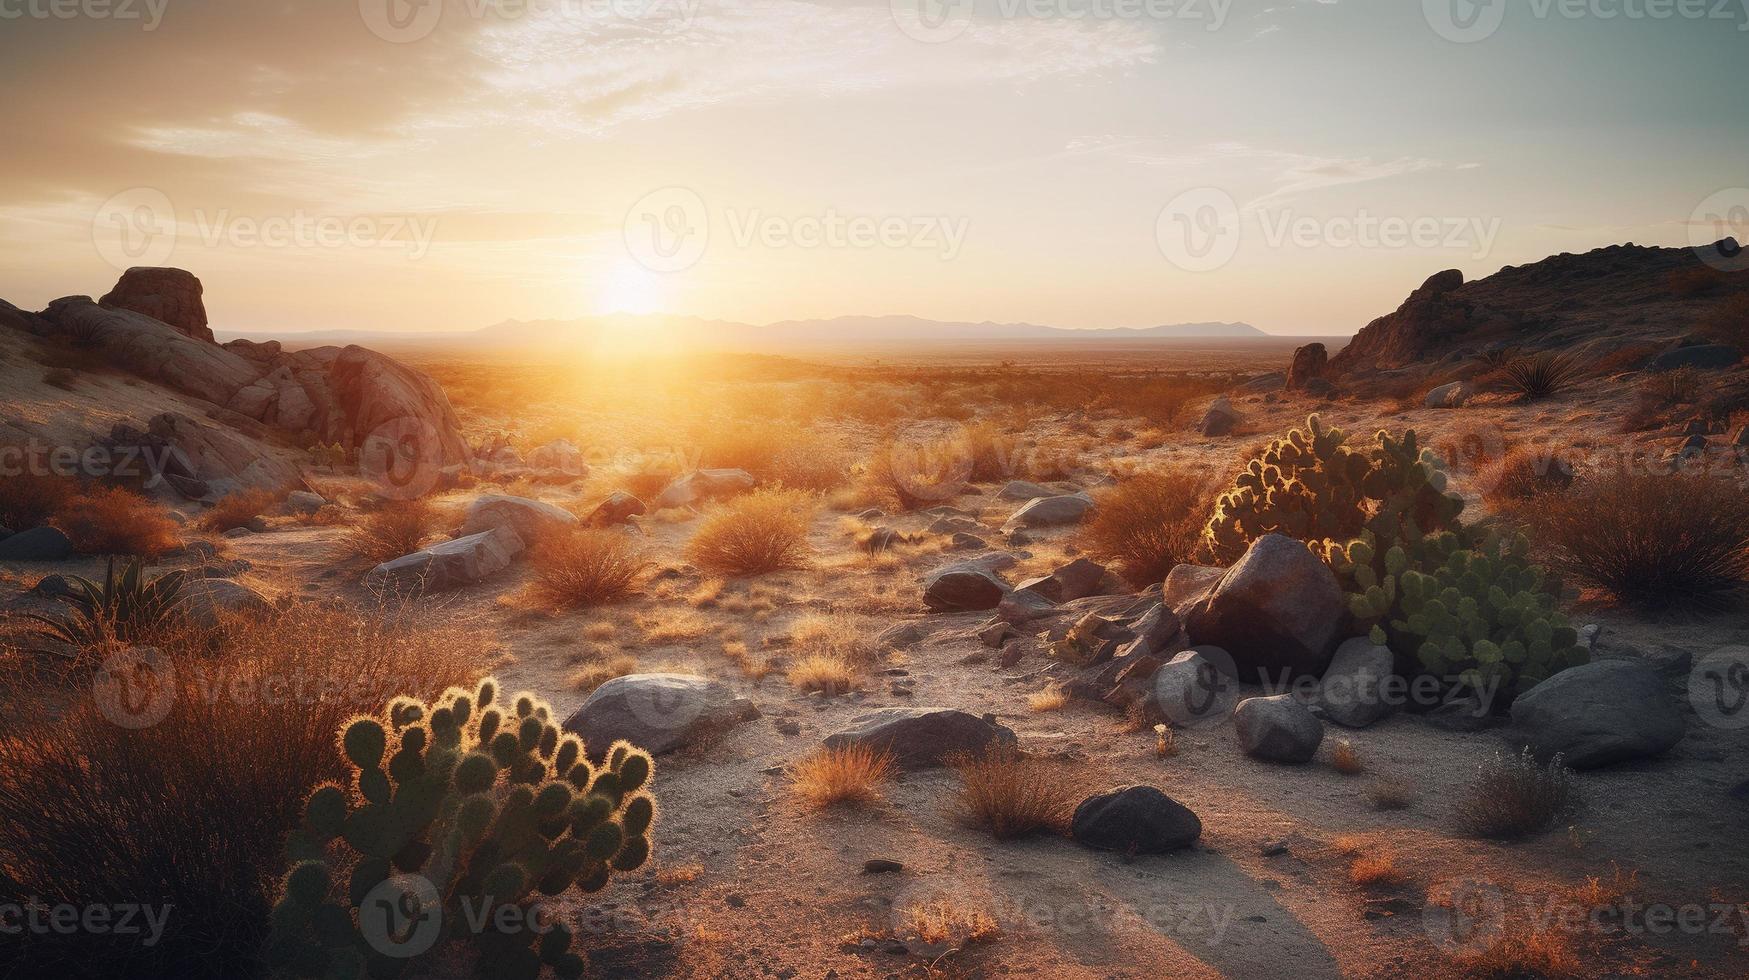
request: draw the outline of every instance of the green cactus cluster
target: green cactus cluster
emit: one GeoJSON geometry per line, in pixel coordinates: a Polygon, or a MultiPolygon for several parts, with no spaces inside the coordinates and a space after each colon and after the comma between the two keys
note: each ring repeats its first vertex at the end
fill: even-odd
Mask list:
{"type": "MultiPolygon", "coordinates": [[[[561,979],[581,976],[586,964],[571,948],[572,932],[560,922],[513,929],[494,928],[505,908],[525,914],[543,896],[601,891],[613,873],[638,869],[648,858],[656,804],[648,789],[654,768],[649,754],[623,741],[612,744],[599,765],[592,764],[581,740],[556,726],[547,705],[526,692],[504,702],[495,681],[488,678],[471,691],[453,687],[432,704],[397,697],[381,716],[353,718],[340,732],[339,747],[353,771],[348,785],[324,784],[309,794],[302,823],[287,842],[289,863],[263,956],[277,975],[334,978],[423,976],[455,941],[474,944],[476,976],[493,978],[536,978],[545,966],[561,979]],[[363,904],[398,873],[428,883],[437,909],[420,908],[419,922],[434,911],[442,933],[429,949],[391,948],[362,925],[363,904]]],[[[396,891],[396,901],[421,905],[415,893],[396,891]]]]}
{"type": "Polygon", "coordinates": [[[1340,428],[1326,427],[1316,413],[1301,427],[1272,442],[1236,479],[1233,487],[1220,495],[1203,535],[1203,549],[1216,561],[1225,565],[1237,560],[1258,537],[1274,532],[1308,542],[1322,553],[1332,542],[1346,542],[1367,529],[1394,539],[1406,520],[1435,531],[1454,524],[1463,507],[1462,498],[1446,490],[1446,476],[1436,455],[1419,447],[1412,429],[1399,440],[1382,431],[1376,434],[1373,446],[1363,450],[1348,445],[1348,435],[1340,428]]]}
{"type": "Polygon", "coordinates": [[[1544,570],[1528,561],[1529,543],[1522,533],[1488,532],[1477,540],[1473,530],[1418,534],[1411,522],[1399,540],[1382,541],[1370,531],[1346,545],[1330,548],[1328,558],[1347,591],[1351,613],[1362,629],[1370,626],[1373,641],[1415,658],[1414,669],[1433,676],[1455,677],[1475,690],[1499,690],[1506,701],[1559,671],[1587,662],[1576,632],[1554,605],[1560,586],[1545,577],[1544,570]]]}

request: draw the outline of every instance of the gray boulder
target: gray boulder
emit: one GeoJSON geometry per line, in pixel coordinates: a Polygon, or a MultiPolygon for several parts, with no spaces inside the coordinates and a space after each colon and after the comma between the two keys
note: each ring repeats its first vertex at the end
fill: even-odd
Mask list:
{"type": "Polygon", "coordinates": [[[1345,727],[1364,728],[1389,715],[1394,709],[1385,696],[1384,686],[1394,674],[1394,656],[1388,647],[1373,644],[1368,638],[1353,638],[1340,644],[1320,683],[1319,703],[1327,719],[1345,727]]]}
{"type": "Polygon", "coordinates": [[[1680,742],[1687,725],[1664,681],[1652,667],[1624,660],[1606,660],[1563,670],[1517,697],[1510,711],[1515,730],[1542,757],[1562,754],[1565,765],[1577,769],[1590,769],[1661,754],[1680,742]]]}
{"type": "Polygon", "coordinates": [[[321,495],[308,491],[293,491],[287,495],[284,504],[287,513],[308,515],[316,512],[328,502],[321,495]]]}
{"type": "Polygon", "coordinates": [[[1163,585],[1162,597],[1164,602],[1182,614],[1192,602],[1202,599],[1227,570],[1219,567],[1181,564],[1174,567],[1168,574],[1163,585]]]}
{"type": "Polygon", "coordinates": [[[1255,697],[1240,702],[1232,715],[1240,744],[1246,754],[1261,759],[1291,763],[1306,763],[1314,757],[1324,735],[1322,724],[1307,707],[1290,694],[1268,697],[1255,697]]]}
{"type": "Polygon", "coordinates": [[[1199,426],[1200,433],[1206,437],[1221,437],[1231,434],[1237,427],[1242,418],[1226,397],[1217,397],[1207,410],[1199,426]]]}
{"type": "Polygon", "coordinates": [[[1191,727],[1223,721],[1233,713],[1238,697],[1238,683],[1231,675],[1231,658],[1225,651],[1215,647],[1200,647],[1180,652],[1156,670],[1149,682],[1149,698],[1163,717],[1177,727],[1191,727]]]}
{"type": "Polygon", "coordinates": [[[752,488],[757,481],[749,472],[739,469],[700,469],[676,478],[665,487],[651,503],[651,509],[658,511],[669,508],[689,507],[714,499],[721,499],[752,488]]]}
{"type": "Polygon", "coordinates": [[[1015,480],[1005,485],[998,495],[999,499],[1021,501],[1025,501],[1054,495],[1054,491],[1031,481],[1015,480]]]}
{"type": "Polygon", "coordinates": [[[510,524],[447,541],[377,566],[365,576],[365,585],[374,588],[391,588],[396,590],[439,591],[456,588],[480,582],[510,566],[525,549],[524,541],[510,524]]]}
{"type": "Polygon", "coordinates": [[[1084,493],[1035,498],[1021,507],[1004,523],[1004,530],[1071,525],[1081,522],[1095,506],[1092,498],[1084,493]]]}
{"type": "Polygon", "coordinates": [[[1078,558],[1058,568],[1049,575],[1023,581],[1015,587],[1016,591],[1030,591],[1058,603],[1079,599],[1097,593],[1107,571],[1103,566],[1084,558],[1078,558]]]}
{"type": "Polygon", "coordinates": [[[51,526],[42,526],[14,534],[0,541],[0,561],[53,561],[64,560],[73,554],[73,546],[67,535],[59,529],[51,526]]]}
{"type": "Polygon", "coordinates": [[[585,522],[589,526],[599,528],[631,524],[634,517],[645,514],[647,509],[644,503],[631,493],[622,490],[615,491],[592,511],[585,522]]]}
{"type": "Polygon", "coordinates": [[[524,545],[533,546],[552,534],[565,532],[581,523],[576,515],[552,504],[524,497],[508,495],[484,495],[473,500],[468,507],[465,519],[457,537],[464,538],[502,527],[510,528],[524,545]]]}
{"type": "Polygon", "coordinates": [[[924,597],[925,606],[934,612],[977,611],[995,609],[1009,593],[1009,586],[993,572],[975,568],[950,568],[931,574],[924,582],[924,597]]]}
{"type": "Polygon", "coordinates": [[[992,716],[979,717],[960,710],[922,707],[883,709],[854,717],[847,728],[826,738],[823,744],[831,749],[854,745],[892,754],[897,765],[904,769],[919,769],[943,765],[950,757],[960,754],[976,756],[1000,745],[1012,745],[1017,742],[1013,731],[995,722],[992,716]]]}
{"type": "Polygon", "coordinates": [[[1426,397],[1425,405],[1429,408],[1439,409],[1458,408],[1467,402],[1471,395],[1471,390],[1467,384],[1461,381],[1446,384],[1432,389],[1426,397]]]}
{"type": "Polygon", "coordinates": [[[653,754],[666,753],[761,716],[749,700],[737,696],[726,684],[693,675],[661,673],[626,675],[609,680],[593,691],[585,703],[562,724],[564,730],[581,736],[591,756],[599,759],[615,741],[622,739],[653,754]]]}
{"type": "Polygon", "coordinates": [[[1239,561],[1229,568],[1202,599],[1191,604],[1184,621],[1193,644],[1219,646],[1231,654],[1242,682],[1274,678],[1285,672],[1292,676],[1321,676],[1329,665],[1331,653],[1348,617],[1342,591],[1331,570],[1303,542],[1272,533],[1257,539],[1239,561]]]}
{"type": "Polygon", "coordinates": [[[272,612],[271,604],[258,592],[243,584],[223,578],[202,578],[185,581],[177,611],[195,625],[207,629],[217,628],[225,618],[237,616],[261,616],[272,612]]]}
{"type": "Polygon", "coordinates": [[[1127,786],[1089,797],[1078,805],[1071,821],[1071,834],[1077,842],[1091,848],[1128,854],[1161,854],[1188,847],[1200,837],[1202,825],[1195,813],[1152,786],[1127,786]]]}

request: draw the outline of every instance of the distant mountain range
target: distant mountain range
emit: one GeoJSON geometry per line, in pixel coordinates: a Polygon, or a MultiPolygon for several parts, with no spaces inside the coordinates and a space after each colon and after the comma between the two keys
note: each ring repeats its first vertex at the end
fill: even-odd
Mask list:
{"type": "Polygon", "coordinates": [[[1138,328],[1080,329],[1013,323],[935,321],[911,316],[846,316],[828,319],[791,320],[763,325],[682,316],[617,314],[571,320],[508,321],[478,330],[454,332],[327,331],[269,333],[216,330],[221,342],[245,336],[257,340],[276,339],[298,345],[349,344],[439,344],[464,347],[483,346],[514,348],[585,345],[610,342],[615,336],[635,336],[644,345],[747,351],[826,346],[1074,340],[1217,339],[1267,338],[1272,335],[1246,323],[1187,323],[1138,328]]]}

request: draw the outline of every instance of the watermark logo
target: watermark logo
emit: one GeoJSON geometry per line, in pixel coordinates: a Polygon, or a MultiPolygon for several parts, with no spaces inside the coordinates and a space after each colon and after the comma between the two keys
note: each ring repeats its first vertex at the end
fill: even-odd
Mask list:
{"type": "Polygon", "coordinates": [[[691,682],[683,681],[668,682],[646,679],[641,682],[628,684],[622,700],[626,710],[649,730],[668,732],[680,732],[688,730],[701,717],[707,701],[691,682]]]}
{"type": "Polygon", "coordinates": [[[1749,270],[1749,257],[1744,246],[1749,246],[1749,186],[1722,190],[1710,196],[1695,209],[1688,224],[1690,244],[1704,261],[1723,272],[1732,273],[1749,270]],[[1736,244],[1717,250],[1713,246],[1728,239],[1736,244]]]}
{"type": "Polygon", "coordinates": [[[704,253],[710,238],[710,218],[705,202],[697,192],[688,188],[672,186],[653,191],[641,198],[627,211],[623,226],[623,234],[628,253],[641,265],[653,272],[666,273],[682,271],[697,263],[704,253]]]}
{"type": "Polygon", "coordinates": [[[126,729],[142,729],[154,726],[166,717],[175,701],[175,667],[155,648],[133,647],[115,653],[105,660],[94,676],[93,683],[94,700],[100,713],[113,724],[126,729]]]}
{"type": "Polygon", "coordinates": [[[379,954],[394,959],[409,959],[430,951],[442,933],[442,908],[435,886],[423,876],[411,874],[397,874],[380,883],[367,892],[358,909],[359,930],[369,946],[379,954]]]}
{"type": "Polygon", "coordinates": [[[1504,23],[1506,12],[1506,0],[1423,0],[1423,9],[1427,22],[1440,37],[1454,43],[1473,43],[1485,40],[1495,34],[1504,23]]]}
{"type": "Polygon", "coordinates": [[[97,210],[92,222],[92,240],[100,256],[115,269],[123,271],[134,266],[162,266],[167,264],[177,245],[176,211],[168,196],[155,188],[139,187],[123,191],[107,199],[97,210]]]}
{"type": "Polygon", "coordinates": [[[434,426],[420,417],[406,416],[381,424],[365,438],[358,452],[359,474],[377,484],[379,494],[392,499],[409,500],[423,496],[435,486],[439,479],[443,457],[442,439],[434,426]]]}
{"type": "Polygon", "coordinates": [[[1229,717],[1237,704],[1239,691],[1238,672],[1234,661],[1226,651],[1216,647],[1199,647],[1191,651],[1195,656],[1176,666],[1155,672],[1154,698],[1162,713],[1174,727],[1185,728],[1218,723],[1229,717]]]}
{"type": "Polygon", "coordinates": [[[1232,196],[1217,188],[1205,187],[1183,192],[1171,200],[1159,213],[1156,224],[1156,240],[1164,256],[1174,265],[1187,272],[1210,272],[1225,266],[1236,255],[1242,235],[1241,219],[1238,207],[1232,196]]]}
{"type": "Polygon", "coordinates": [[[416,42],[429,36],[437,27],[443,16],[443,0],[359,0],[359,11],[364,22],[374,35],[386,41],[399,44],[416,42]]]}
{"type": "Polygon", "coordinates": [[[83,19],[120,22],[138,21],[143,32],[155,32],[161,24],[170,0],[0,0],[0,22],[25,19],[40,20],[72,20],[83,19]]]}
{"type": "Polygon", "coordinates": [[[1749,646],[1726,646],[1705,657],[1689,675],[1689,694],[1691,703],[1698,715],[1709,724],[1720,729],[1734,730],[1749,727],[1749,646]]]}
{"type": "Polygon", "coordinates": [[[1486,952],[1500,942],[1505,933],[1506,919],[1506,901],[1503,892],[1491,882],[1463,879],[1443,883],[1429,892],[1443,897],[1439,902],[1430,901],[1423,912],[1423,925],[1428,938],[1445,954],[1461,957],[1472,957],[1486,952]]]}
{"type": "Polygon", "coordinates": [[[33,896],[21,902],[0,904],[0,935],[97,935],[139,937],[139,946],[151,948],[160,941],[175,906],[131,903],[76,905],[69,903],[50,904],[33,896]]]}
{"type": "Polygon", "coordinates": [[[974,4],[973,0],[889,0],[890,13],[899,30],[908,37],[919,42],[933,44],[950,42],[964,35],[971,25],[974,4]]]}

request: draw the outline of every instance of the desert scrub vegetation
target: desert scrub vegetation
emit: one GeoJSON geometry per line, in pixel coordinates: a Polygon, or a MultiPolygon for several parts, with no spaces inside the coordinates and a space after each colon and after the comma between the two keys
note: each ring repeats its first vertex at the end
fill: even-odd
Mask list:
{"type": "Polygon", "coordinates": [[[426,498],[386,501],[376,508],[361,515],[356,525],[341,536],[337,557],[355,566],[370,567],[416,552],[437,526],[437,512],[426,498]]]}
{"type": "Polygon", "coordinates": [[[55,597],[68,607],[70,616],[24,613],[23,618],[34,623],[41,633],[69,645],[76,660],[99,656],[127,643],[147,642],[177,619],[186,573],[179,570],[150,577],[140,559],[130,559],[118,569],[114,557],[109,558],[103,580],[95,581],[76,575],[66,576],[69,590],[55,597]]]}
{"type": "Polygon", "coordinates": [[[1011,745],[997,745],[980,755],[962,755],[949,761],[962,783],[954,802],[954,810],[963,823],[987,832],[997,839],[1012,839],[1043,832],[1064,833],[1081,795],[1066,766],[1027,756],[1011,745]]]}
{"type": "MultiPolygon", "coordinates": [[[[490,677],[471,688],[452,687],[432,702],[397,696],[376,714],[352,718],[338,732],[345,774],[312,790],[286,847],[289,865],[281,882],[262,958],[277,972],[359,976],[373,953],[365,920],[354,926],[350,915],[377,898],[412,906],[435,902],[444,918],[457,923],[482,909],[528,911],[544,896],[597,893],[617,874],[642,868],[650,856],[656,799],[648,790],[655,769],[649,754],[623,741],[598,749],[602,763],[593,765],[580,738],[560,730],[548,705],[528,692],[506,697],[490,677]]],[[[586,963],[571,948],[573,930],[558,922],[549,929],[454,931],[394,971],[427,976],[456,954],[455,944],[472,944],[478,976],[535,976],[544,966],[563,979],[581,977],[586,963]]]]}
{"type": "Polygon", "coordinates": [[[552,535],[537,544],[530,556],[533,577],[529,587],[530,596],[538,602],[553,608],[584,608],[620,601],[635,593],[650,564],[641,541],[618,529],[577,528],[566,532],[552,535]]]}
{"type": "Polygon", "coordinates": [[[150,900],[174,908],[160,942],[148,949],[131,936],[40,934],[9,947],[10,966],[24,976],[218,978],[257,975],[275,883],[284,869],[284,834],[297,824],[311,787],[347,772],[335,750],[335,733],[350,716],[378,708],[397,693],[434,696],[450,685],[471,685],[490,654],[475,623],[456,616],[434,617],[411,606],[361,614],[311,602],[293,604],[268,619],[228,625],[222,662],[211,659],[211,636],[193,628],[156,637],[156,653],[110,661],[95,698],[83,698],[59,717],[6,727],[0,738],[0,901],[115,905],[150,900]]]}
{"type": "Polygon", "coordinates": [[[79,493],[79,484],[70,478],[29,472],[25,472],[0,480],[0,525],[16,531],[22,531],[44,525],[74,497],[79,493]]]}
{"type": "Polygon", "coordinates": [[[1579,795],[1571,774],[1558,755],[1544,764],[1527,748],[1516,756],[1500,752],[1479,766],[1477,776],[1458,796],[1453,811],[1454,822],[1460,831],[1474,837],[1504,840],[1520,838],[1545,830],[1577,808],[1579,795]]]}
{"type": "Polygon", "coordinates": [[[836,805],[859,807],[873,805],[881,800],[881,788],[895,773],[895,764],[892,754],[865,746],[852,744],[833,748],[823,748],[795,763],[789,770],[792,791],[803,804],[811,809],[822,809],[836,805]]]}
{"type": "Polygon", "coordinates": [[[1749,499],[1724,481],[1701,474],[1673,473],[1666,475],[1617,471],[1586,476],[1565,492],[1543,496],[1525,515],[1548,563],[1560,571],[1597,588],[1619,603],[1651,610],[1716,607],[1742,601],[1749,578],[1749,499]]]}
{"type": "Polygon", "coordinates": [[[1572,486],[1576,471],[1566,453],[1557,448],[1542,446],[1520,446],[1509,451],[1483,472],[1480,481],[1484,501],[1497,512],[1507,511],[1544,494],[1563,492],[1572,486]]]}
{"type": "Polygon", "coordinates": [[[1184,467],[1166,467],[1137,473],[1094,493],[1096,507],[1080,533],[1082,548],[1094,558],[1115,565],[1125,580],[1137,588],[1162,580],[1172,568],[1195,558],[1210,490],[1207,478],[1184,467]]]}
{"type": "Polygon", "coordinates": [[[239,527],[246,527],[276,506],[284,499],[284,495],[260,488],[255,488],[236,491],[221,498],[199,517],[198,526],[203,530],[220,533],[239,527]]]}
{"type": "Polygon", "coordinates": [[[709,573],[728,576],[749,576],[805,566],[808,558],[806,539],[816,502],[811,495],[797,490],[759,489],[722,504],[706,516],[685,548],[688,559],[709,573]]]}
{"type": "Polygon", "coordinates": [[[638,672],[638,661],[630,655],[613,655],[585,662],[574,670],[567,678],[568,686],[579,693],[590,694],[608,681],[638,672]]]}
{"type": "Polygon", "coordinates": [[[1749,350],[1749,291],[1742,291],[1722,301],[1702,316],[1696,325],[1697,332],[1715,342],[1733,346],[1742,351],[1749,350]]]}
{"type": "Polygon", "coordinates": [[[1543,351],[1514,358],[1502,367],[1497,375],[1499,384],[1525,402],[1533,402],[1550,398],[1567,390],[1576,384],[1586,372],[1585,364],[1573,354],[1559,351],[1543,351]]]}
{"type": "Polygon", "coordinates": [[[921,442],[894,440],[878,446],[864,467],[864,479],[873,498],[904,511],[913,511],[941,504],[962,492],[973,471],[973,460],[962,444],[954,440],[940,440],[921,442]]]}
{"type": "Polygon", "coordinates": [[[131,490],[121,487],[92,485],[65,501],[50,521],[65,532],[78,552],[85,554],[133,556],[143,558],[157,558],[181,546],[178,527],[162,506],[131,490]]]}

